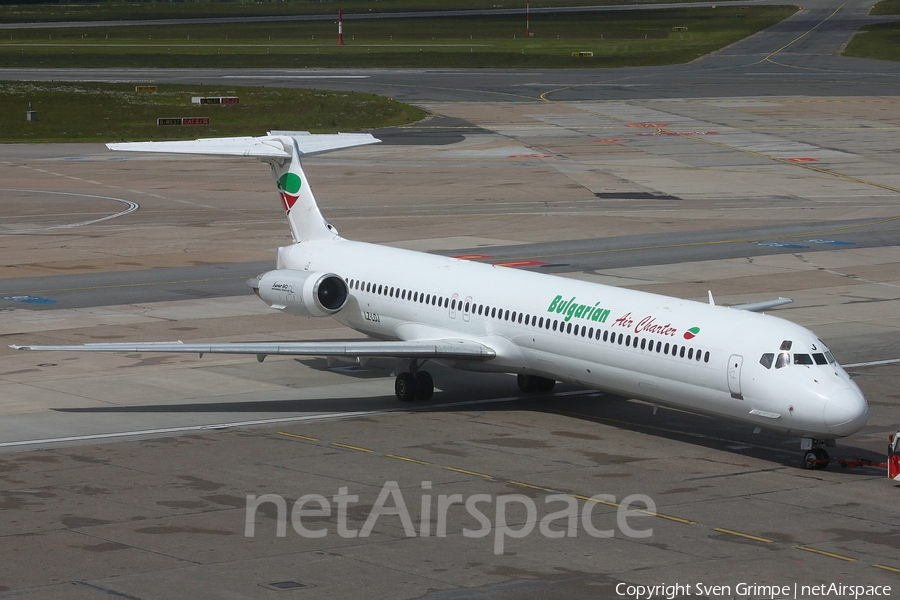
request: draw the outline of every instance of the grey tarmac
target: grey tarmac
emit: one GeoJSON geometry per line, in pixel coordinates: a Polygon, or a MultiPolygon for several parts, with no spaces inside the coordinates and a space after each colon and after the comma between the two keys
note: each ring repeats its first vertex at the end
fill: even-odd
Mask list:
{"type": "MultiPolygon", "coordinates": [[[[0,373],[0,597],[33,598],[453,598],[633,597],[626,585],[691,584],[691,597],[738,596],[738,583],[900,585],[898,488],[876,467],[800,470],[798,440],[562,384],[551,394],[521,396],[513,378],[432,369],[438,389],[432,402],[402,407],[393,396],[391,364],[347,365],[273,358],[17,353],[3,346],[0,373]],[[523,538],[505,537],[504,554],[495,554],[496,535],[470,537],[480,522],[459,503],[447,510],[446,537],[436,535],[439,496],[486,494],[484,513],[494,527],[501,499],[509,502],[508,525],[527,529],[527,498],[536,505],[538,521],[563,506],[545,501],[562,493],[591,508],[592,527],[615,530],[613,537],[593,537],[580,518],[573,537],[553,538],[535,529],[523,538]],[[339,517],[304,516],[303,525],[326,532],[322,538],[303,537],[289,523],[279,538],[276,503],[262,506],[247,537],[247,496],[281,496],[288,510],[304,494],[359,496],[347,509],[347,529],[361,530],[389,482],[396,482],[415,526],[412,536],[397,515],[381,515],[368,537],[339,535],[339,517]],[[628,537],[617,521],[620,505],[636,493],[653,499],[657,513],[629,517],[635,530],[653,529],[648,538],[628,537]],[[727,596],[696,584],[731,586],[727,596]]],[[[687,66],[554,72],[258,71],[1,71],[2,77],[307,85],[380,92],[427,107],[432,120],[385,134],[390,143],[312,158],[305,165],[326,215],[345,237],[550,271],[554,274],[705,301],[732,304],[788,296],[796,301],[776,312],[817,332],[850,369],[870,402],[868,427],[829,450],[833,458],[883,460],[888,434],[899,430],[900,363],[866,364],[900,358],[900,251],[898,247],[898,65],[840,58],[838,50],[865,15],[869,3],[817,1],[777,27],[687,66]]],[[[0,248],[0,330],[7,344],[105,341],[339,339],[359,337],[329,321],[275,315],[240,281],[274,262],[274,249],[290,240],[266,166],[238,160],[121,156],[94,145],[0,146],[0,248]],[[126,201],[141,208],[98,223],[78,225],[119,212],[126,201]]]]}

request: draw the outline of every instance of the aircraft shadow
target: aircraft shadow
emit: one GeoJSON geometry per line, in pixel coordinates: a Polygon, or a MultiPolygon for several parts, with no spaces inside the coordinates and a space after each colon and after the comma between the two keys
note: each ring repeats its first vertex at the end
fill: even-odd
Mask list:
{"type": "MultiPolygon", "coordinates": [[[[464,376],[440,378],[441,387],[428,402],[401,403],[392,395],[339,398],[227,401],[53,409],[57,412],[75,414],[205,413],[209,414],[274,413],[278,414],[317,413],[337,414],[381,410],[426,412],[529,411],[560,415],[574,419],[607,425],[645,435],[648,445],[657,448],[662,458],[675,441],[765,461],[789,468],[800,468],[801,453],[798,438],[766,432],[754,434],[750,427],[660,406],[654,416],[652,405],[613,395],[586,390],[581,394],[578,387],[559,383],[552,394],[521,394],[512,376],[502,375],[468,374],[464,376]]],[[[837,447],[827,449],[833,459],[864,459],[876,462],[885,460],[884,453],[840,443],[837,447]]],[[[882,474],[880,470],[863,467],[845,470],[847,474],[869,477],[882,474]]],[[[840,468],[832,463],[830,470],[840,468]]]]}

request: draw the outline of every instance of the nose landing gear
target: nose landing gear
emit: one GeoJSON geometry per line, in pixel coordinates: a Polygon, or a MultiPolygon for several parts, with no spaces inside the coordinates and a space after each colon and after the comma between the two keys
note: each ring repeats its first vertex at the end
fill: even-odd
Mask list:
{"type": "Polygon", "coordinates": [[[810,450],[805,451],[803,458],[803,465],[804,469],[821,470],[826,468],[830,461],[829,454],[823,449],[819,448],[815,448],[810,450]]]}
{"type": "Polygon", "coordinates": [[[803,438],[801,441],[801,448],[804,452],[802,463],[803,469],[816,470],[822,470],[826,468],[831,461],[827,451],[819,446],[823,441],[810,438],[803,438]]]}

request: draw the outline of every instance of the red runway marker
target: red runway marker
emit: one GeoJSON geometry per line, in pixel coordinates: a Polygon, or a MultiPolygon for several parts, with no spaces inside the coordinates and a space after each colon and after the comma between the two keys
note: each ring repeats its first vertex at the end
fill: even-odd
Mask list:
{"type": "Polygon", "coordinates": [[[623,138],[609,138],[605,139],[601,139],[595,141],[602,143],[617,143],[627,141],[623,138]]]}
{"type": "Polygon", "coordinates": [[[454,258],[465,260],[475,260],[493,258],[489,255],[477,254],[471,254],[467,255],[451,256],[454,258]]]}
{"type": "Polygon", "coordinates": [[[624,125],[628,128],[659,128],[669,126],[665,123],[631,123],[624,125]]]}
{"type": "Polygon", "coordinates": [[[809,157],[799,157],[795,158],[789,158],[788,160],[789,162],[800,163],[804,163],[817,162],[819,161],[815,158],[809,157]]]}
{"type": "Polygon", "coordinates": [[[540,266],[548,264],[548,263],[540,261],[528,260],[521,261],[514,261],[499,263],[495,263],[495,266],[514,267],[525,267],[540,266]]]}

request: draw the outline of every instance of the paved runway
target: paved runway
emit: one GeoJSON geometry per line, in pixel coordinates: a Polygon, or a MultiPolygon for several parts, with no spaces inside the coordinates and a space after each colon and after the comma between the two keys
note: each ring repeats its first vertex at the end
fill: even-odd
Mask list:
{"type": "MultiPolygon", "coordinates": [[[[521,397],[512,378],[433,370],[438,390],[433,401],[410,409],[394,400],[389,370],[279,358],[56,354],[16,353],[3,347],[0,380],[0,594],[28,598],[237,598],[291,595],[320,598],[453,598],[636,597],[620,585],[722,584],[729,590],[690,589],[690,597],[741,597],[740,582],[792,587],[818,584],[899,585],[897,488],[876,468],[801,471],[797,441],[736,426],[564,385],[551,395],[521,397]],[[570,536],[564,517],[541,529],[539,521],[565,505],[545,502],[559,492],[576,499],[578,514],[570,536]],[[390,513],[380,516],[368,536],[358,535],[387,489],[391,508],[403,497],[413,525],[390,513]],[[617,518],[626,497],[648,496],[659,514],[617,518]],[[514,531],[535,524],[526,537],[498,536],[503,503],[514,531]],[[268,494],[272,502],[261,505],[248,534],[247,497],[268,494]],[[292,520],[290,507],[304,494],[319,494],[333,511],[314,499],[292,520]],[[477,499],[491,532],[474,512],[450,498],[477,499]],[[302,536],[298,520],[323,537],[302,536]],[[438,535],[443,496],[446,535],[438,535]],[[285,500],[280,537],[278,497],[285,500]]],[[[880,459],[889,433],[900,429],[897,393],[900,364],[865,365],[900,355],[900,252],[897,247],[899,69],[893,64],[842,59],[835,52],[864,15],[866,4],[816,2],[776,28],[690,65],[660,69],[553,72],[351,72],[234,72],[100,71],[92,78],[209,82],[248,76],[247,83],[324,86],[382,92],[426,106],[433,120],[384,133],[390,143],[312,158],[305,164],[324,211],[345,237],[446,254],[480,254],[483,260],[666,294],[730,304],[790,295],[796,302],[777,314],[815,330],[850,368],[870,402],[869,426],[831,450],[833,457],[880,459]]],[[[273,263],[274,249],[290,240],[266,166],[239,160],[120,156],[97,145],[0,146],[0,248],[0,333],[8,343],[162,340],[344,339],[356,335],[328,321],[274,315],[242,282],[273,263]]],[[[20,72],[21,77],[78,78],[82,73],[20,72]]]]}

